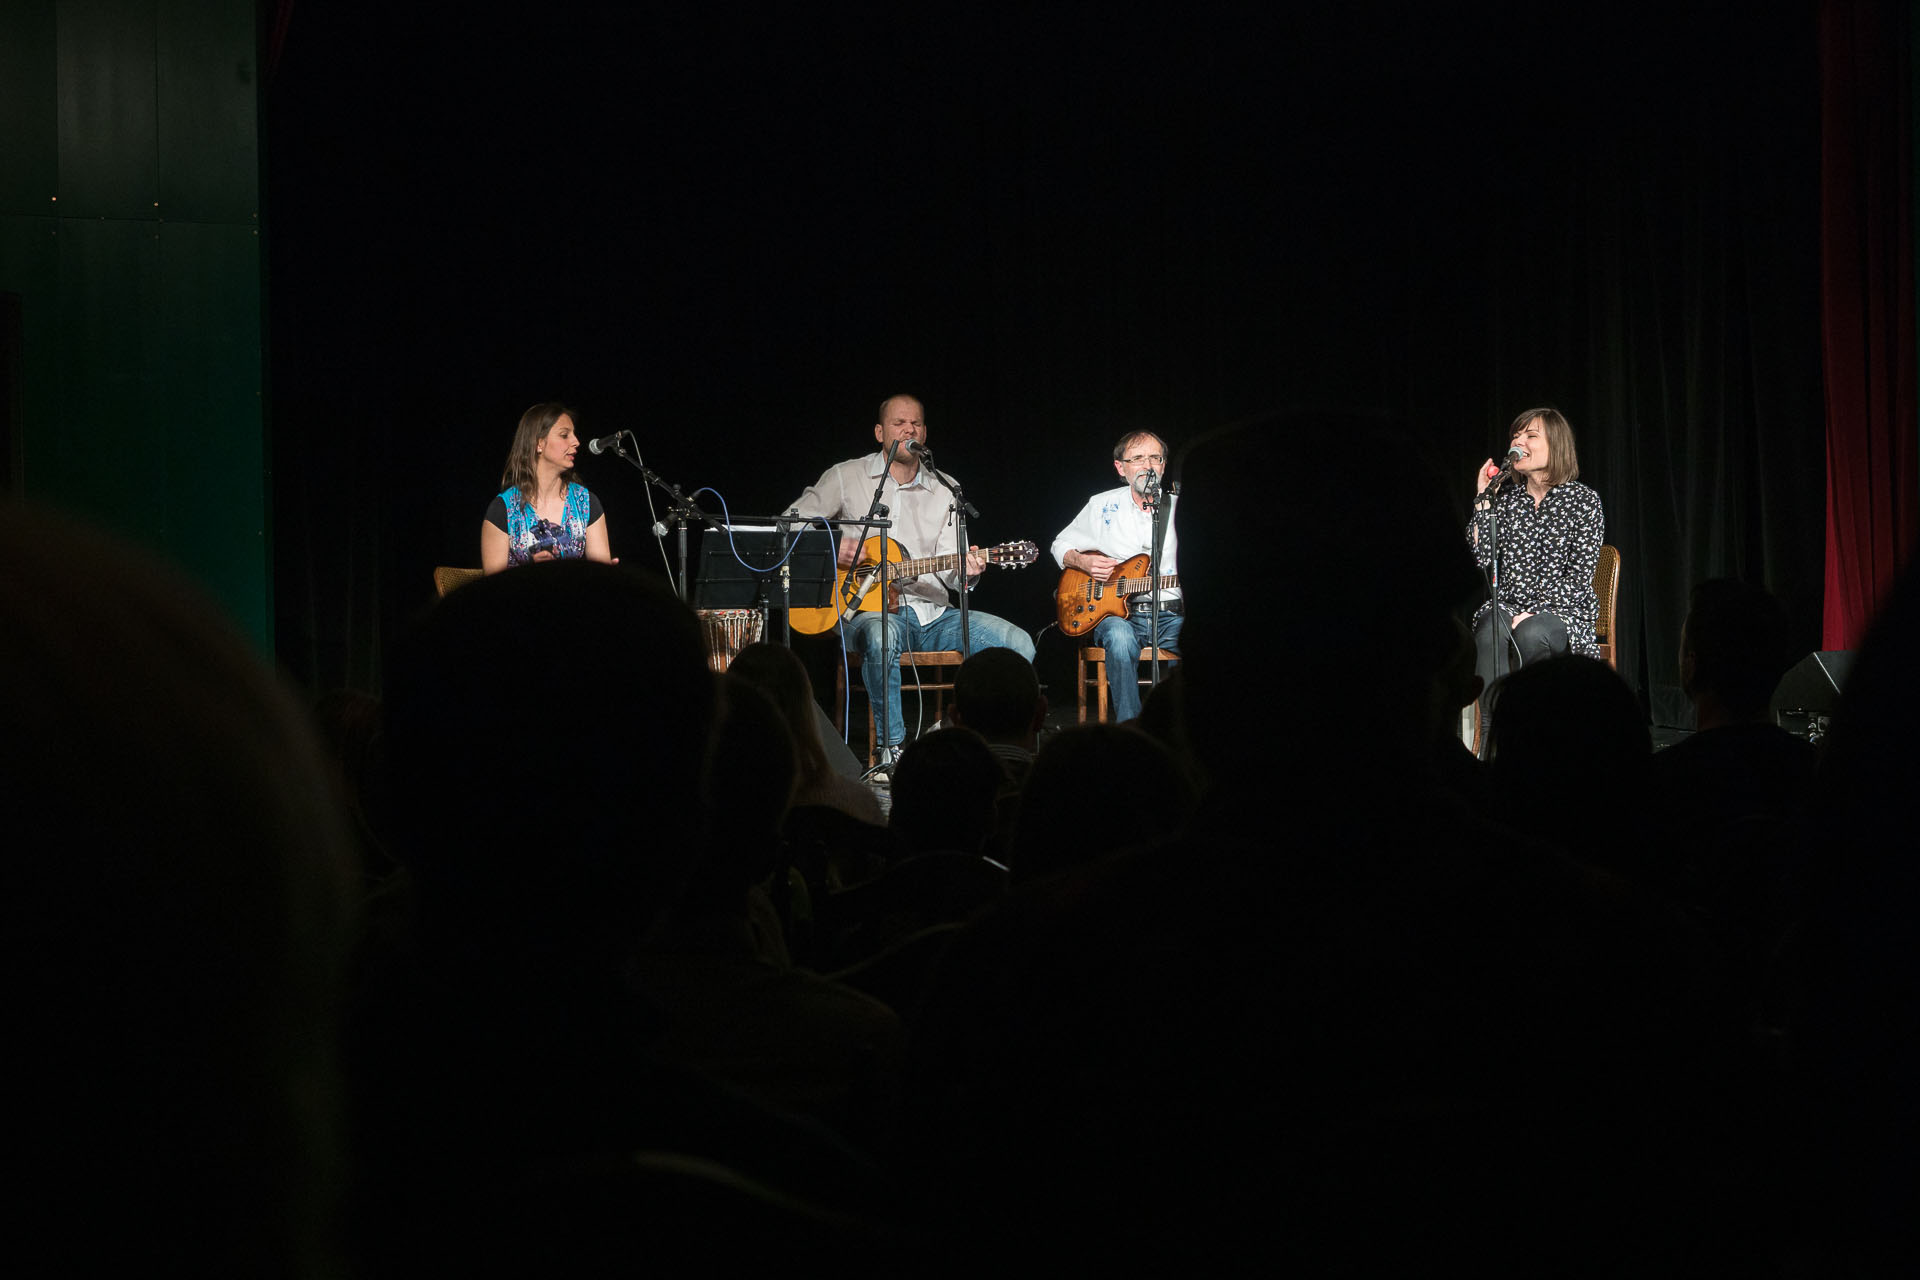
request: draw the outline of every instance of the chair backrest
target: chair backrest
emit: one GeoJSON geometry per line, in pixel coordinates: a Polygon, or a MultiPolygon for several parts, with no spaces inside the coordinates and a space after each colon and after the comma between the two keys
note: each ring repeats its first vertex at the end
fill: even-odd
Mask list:
{"type": "Polygon", "coordinates": [[[1600,549],[1593,579],[1598,604],[1595,629],[1600,657],[1617,670],[1615,634],[1618,588],[1621,572],[1621,558],[1618,549],[1610,545],[1603,545],[1600,549]]]}
{"type": "Polygon", "coordinates": [[[458,587],[479,579],[485,575],[482,569],[445,566],[439,566],[434,569],[433,578],[438,596],[444,597],[458,587]]]}

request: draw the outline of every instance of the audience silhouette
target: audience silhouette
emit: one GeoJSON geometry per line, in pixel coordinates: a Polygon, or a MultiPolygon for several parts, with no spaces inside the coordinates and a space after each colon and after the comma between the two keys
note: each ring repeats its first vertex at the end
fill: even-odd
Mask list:
{"type": "Polygon", "coordinates": [[[891,835],[870,792],[831,776],[802,667],[782,648],[755,645],[715,679],[694,617],[663,584],[633,570],[575,561],[484,579],[439,601],[393,652],[386,696],[330,694],[308,720],[195,590],[116,542],[19,507],[0,507],[0,533],[60,535],[61,558],[24,558],[0,584],[11,817],[33,859],[10,931],[22,980],[18,1161],[31,1243],[74,1264],[318,1274],[743,1263],[867,1273],[1024,1260],[1081,1269],[1268,1266],[1361,1274],[1457,1267],[1483,1274],[1898,1274],[1915,1260],[1920,887],[1904,798],[1916,770],[1918,582],[1908,571],[1861,649],[1823,756],[1767,722],[1767,698],[1792,655],[1785,609],[1761,587],[1718,579],[1694,588],[1679,656],[1698,731],[1657,754],[1631,689],[1604,664],[1569,656],[1527,665],[1490,690],[1486,765],[1459,747],[1458,710],[1481,694],[1464,623],[1481,590],[1442,469],[1390,421],[1309,412],[1250,421],[1199,439],[1174,466],[1182,486],[1183,662],[1136,725],[1070,729],[1033,754],[1045,704],[1028,663],[994,649],[961,666],[951,727],[914,743],[893,769],[891,835]],[[1393,493],[1362,504],[1340,485],[1303,486],[1277,511],[1250,454],[1297,455],[1325,439],[1363,439],[1399,462],[1393,493]],[[1323,556],[1274,555],[1271,547],[1338,547],[1337,578],[1323,556]],[[1244,511],[1273,512],[1260,545],[1245,538],[1244,511]],[[112,804],[83,796],[82,775],[111,779],[112,804]],[[1393,625],[1351,625],[1360,602],[1393,625]]]}
{"type": "Polygon", "coordinates": [[[9,1241],[18,1265],[84,1274],[339,1275],[344,1267],[338,1210],[347,1172],[336,1030],[359,866],[320,747],[305,717],[204,592],[146,554],[47,511],[0,502],[0,533],[12,546],[58,549],[16,556],[0,579],[0,780],[16,873],[5,917],[10,987],[9,1241]]]}

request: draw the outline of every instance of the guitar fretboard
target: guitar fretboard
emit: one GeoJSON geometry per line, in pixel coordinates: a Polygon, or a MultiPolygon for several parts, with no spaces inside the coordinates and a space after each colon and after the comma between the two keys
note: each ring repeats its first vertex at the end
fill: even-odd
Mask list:
{"type": "Polygon", "coordinates": [[[1152,589],[1163,590],[1179,587],[1179,575],[1162,575],[1158,580],[1158,587],[1154,588],[1154,580],[1148,577],[1132,578],[1121,578],[1110,584],[1105,584],[1122,595],[1135,595],[1152,589]]]}
{"type": "Polygon", "coordinates": [[[951,570],[957,568],[962,558],[957,554],[892,562],[891,575],[896,578],[907,578],[951,570]]]}
{"type": "MultiPolygon", "coordinates": [[[[957,553],[940,556],[889,562],[889,577],[896,579],[905,579],[955,569],[962,563],[963,557],[957,553]]],[[[985,548],[981,553],[988,563],[1002,563],[1014,558],[1002,547],[985,548]]],[[[878,566],[877,561],[862,566],[863,572],[877,572],[878,566]]]]}

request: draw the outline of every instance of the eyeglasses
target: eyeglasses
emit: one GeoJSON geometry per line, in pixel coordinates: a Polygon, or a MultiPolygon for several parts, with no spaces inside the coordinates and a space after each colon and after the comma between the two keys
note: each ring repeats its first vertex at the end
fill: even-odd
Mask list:
{"type": "Polygon", "coordinates": [[[1149,464],[1157,467],[1164,465],[1165,457],[1160,454],[1140,454],[1127,457],[1121,461],[1129,465],[1136,465],[1149,464]]]}

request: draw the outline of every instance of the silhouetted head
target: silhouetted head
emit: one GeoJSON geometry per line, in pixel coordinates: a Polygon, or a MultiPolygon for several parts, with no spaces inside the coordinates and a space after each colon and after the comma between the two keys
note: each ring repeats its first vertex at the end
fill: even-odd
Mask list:
{"type": "Polygon", "coordinates": [[[681,898],[683,916],[744,909],[748,887],[767,878],[784,864],[783,825],[798,776],[792,739],[786,720],[762,689],[730,672],[721,681],[721,712],[713,749],[709,825],[681,898]]]}
{"type": "Polygon", "coordinates": [[[1422,756],[1431,737],[1432,687],[1460,648],[1456,611],[1485,589],[1461,535],[1466,518],[1427,451],[1388,421],[1354,414],[1297,413],[1270,417],[1212,432],[1196,441],[1180,459],[1180,562],[1187,612],[1181,638],[1189,738],[1217,788],[1270,777],[1273,767],[1346,771],[1361,754],[1373,765],[1422,756]],[[1336,443],[1346,457],[1369,460],[1358,480],[1353,466],[1316,467],[1314,462],[1336,443]]]}
{"type": "Polygon", "coordinates": [[[143,553],[48,513],[0,503],[0,541],[19,550],[0,577],[0,775],[12,869],[6,916],[10,1100],[7,1130],[15,1248],[80,1272],[137,1272],[180,1267],[222,1274],[326,1273],[339,1146],[335,1030],[356,868],[322,757],[303,713],[201,589],[143,553]]]}
{"type": "Polygon", "coordinates": [[[1579,655],[1563,655],[1527,664],[1495,685],[1491,698],[1491,760],[1503,770],[1523,769],[1534,775],[1549,769],[1591,778],[1597,770],[1612,775],[1617,769],[1645,761],[1652,752],[1645,716],[1630,688],[1605,662],[1579,655]]]}
{"type": "Polygon", "coordinates": [[[966,728],[949,728],[928,734],[907,746],[891,775],[892,800],[889,825],[909,852],[945,851],[980,852],[994,827],[996,796],[1006,776],[982,736],[966,728]]]}
{"type": "Polygon", "coordinates": [[[1038,753],[1023,790],[1010,848],[1011,872],[1016,882],[1027,882],[1130,845],[1150,843],[1183,829],[1196,801],[1193,786],[1166,747],[1131,724],[1090,724],[1071,727],[1052,737],[1038,753]],[[1089,822],[1089,813],[1102,815],[1097,823],[1089,822]]]}
{"type": "Polygon", "coordinates": [[[1787,611],[1765,587],[1730,579],[1712,579],[1697,584],[1691,593],[1687,618],[1683,624],[1680,667],[1683,690],[1697,702],[1705,696],[1719,700],[1721,713],[1734,720],[1764,719],[1772,692],[1793,660],[1787,611]]]}
{"type": "Polygon", "coordinates": [[[1029,659],[1007,648],[988,648],[967,657],[956,672],[953,697],[956,722],[991,741],[1015,743],[1030,742],[1045,716],[1045,705],[1036,671],[1029,659]]]}
{"type": "Polygon", "coordinates": [[[422,922],[496,950],[518,942],[615,952],[639,937],[677,889],[701,829],[701,795],[717,695],[696,617],[659,580],[588,561],[568,561],[480,580],[441,600],[409,636],[394,667],[387,698],[398,832],[417,875],[422,922]]]}
{"type": "Polygon", "coordinates": [[[1527,664],[1494,685],[1490,697],[1490,782],[1523,826],[1537,821],[1551,824],[1551,842],[1636,879],[1645,880],[1649,871],[1636,826],[1637,808],[1632,799],[1646,794],[1652,751],[1646,718],[1630,687],[1603,661],[1579,655],[1563,655],[1527,664]],[[1586,814],[1609,814],[1607,821],[1588,821],[1586,814]]]}
{"type": "Polygon", "coordinates": [[[813,689],[803,662],[786,646],[758,642],[744,647],[728,667],[727,677],[749,683],[768,695],[788,724],[803,781],[812,781],[831,772],[815,719],[813,689]]]}

